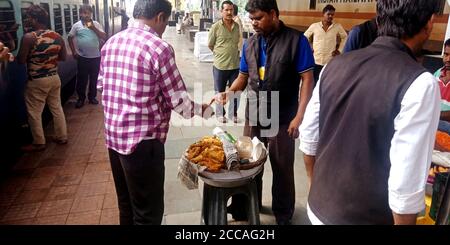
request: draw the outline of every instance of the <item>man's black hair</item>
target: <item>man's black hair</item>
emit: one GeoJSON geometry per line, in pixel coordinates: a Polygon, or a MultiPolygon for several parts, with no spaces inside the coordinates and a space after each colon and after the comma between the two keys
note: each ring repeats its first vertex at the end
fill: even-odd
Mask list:
{"type": "Polygon", "coordinates": [[[445,47],[450,47],[450,39],[447,39],[444,44],[445,47]]]}
{"type": "Polygon", "coordinates": [[[379,36],[390,36],[400,38],[411,38],[420,32],[426,25],[433,15],[438,12],[438,5],[437,0],[377,0],[377,14],[378,32],[379,36]]]}
{"type": "Polygon", "coordinates": [[[224,1],[223,1],[221,5],[221,9],[223,10],[224,9],[224,5],[226,4],[230,5],[234,7],[234,6],[233,2],[232,2],[228,0],[224,1]]]}
{"type": "Polygon", "coordinates": [[[234,8],[233,11],[233,15],[236,16],[238,15],[238,7],[235,3],[233,7],[234,8]]]}
{"type": "Polygon", "coordinates": [[[279,16],[279,11],[276,0],[249,0],[246,5],[245,8],[246,11],[250,13],[254,12],[258,10],[268,13],[270,13],[271,9],[275,10],[277,17],[279,16]]]}
{"type": "Polygon", "coordinates": [[[172,7],[170,2],[166,0],[137,0],[134,7],[133,14],[133,18],[138,19],[138,18],[151,19],[155,17],[160,13],[163,12],[165,16],[165,18],[167,18],[171,15],[171,11],[172,7]]]}
{"type": "Polygon", "coordinates": [[[334,6],[330,4],[329,4],[324,7],[322,13],[323,11],[323,14],[329,11],[334,11],[336,10],[334,6]]]}

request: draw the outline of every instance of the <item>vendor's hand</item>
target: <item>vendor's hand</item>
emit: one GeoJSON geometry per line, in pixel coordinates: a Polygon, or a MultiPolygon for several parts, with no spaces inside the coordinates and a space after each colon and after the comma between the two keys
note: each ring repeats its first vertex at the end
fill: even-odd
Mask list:
{"type": "Polygon", "coordinates": [[[210,106],[211,104],[212,103],[208,104],[204,103],[206,104],[202,104],[202,117],[206,119],[207,119],[213,116],[214,115],[214,111],[212,107],[210,106]]]}
{"type": "Polygon", "coordinates": [[[214,98],[217,104],[218,103],[222,105],[225,105],[227,103],[229,95],[229,91],[225,91],[227,92],[223,92],[216,94],[214,98]]]}
{"type": "Polygon", "coordinates": [[[294,118],[290,123],[287,131],[289,136],[294,139],[298,138],[299,136],[299,127],[301,123],[302,120],[300,119],[294,118]]]}
{"type": "Polygon", "coordinates": [[[72,55],[75,60],[77,60],[79,58],[79,54],[77,52],[73,52],[72,55]]]}

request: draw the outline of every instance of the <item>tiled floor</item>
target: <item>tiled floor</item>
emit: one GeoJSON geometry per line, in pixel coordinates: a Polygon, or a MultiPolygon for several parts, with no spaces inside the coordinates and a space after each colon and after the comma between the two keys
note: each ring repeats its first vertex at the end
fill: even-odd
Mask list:
{"type": "MultiPolygon", "coordinates": [[[[82,109],[74,109],[75,96],[64,107],[68,126],[69,140],[68,145],[59,145],[49,142],[45,151],[36,153],[25,154],[14,167],[8,177],[0,182],[0,224],[118,224],[118,212],[116,196],[107,151],[104,144],[102,106],[86,104],[82,109]]],[[[187,146],[202,136],[211,134],[216,122],[213,118],[206,121],[198,118],[191,120],[182,119],[179,115],[173,114],[168,139],[166,143],[165,213],[163,224],[200,224],[201,195],[199,190],[187,190],[177,178],[177,166],[180,155],[187,146]],[[203,126],[187,126],[186,122],[203,123],[203,126]]],[[[183,36],[175,34],[175,28],[169,27],[164,35],[164,39],[171,43],[175,50],[178,66],[189,91],[196,99],[194,91],[194,82],[201,85],[205,100],[211,99],[206,94],[213,95],[212,64],[198,62],[192,52],[193,44],[183,36]]],[[[300,153],[297,150],[295,167],[296,183],[296,211],[293,218],[293,224],[308,224],[305,208],[307,195],[305,173],[300,153]]],[[[270,165],[268,162],[265,168],[263,194],[263,210],[261,217],[261,224],[274,224],[275,220],[270,210],[271,202],[271,181],[272,175],[270,165]]],[[[220,125],[235,135],[242,135],[242,125],[220,125]]],[[[238,116],[243,117],[244,107],[242,101],[238,116]]],[[[48,126],[46,135],[51,136],[52,125],[48,126]]],[[[229,218],[230,224],[241,224],[229,218]]]]}

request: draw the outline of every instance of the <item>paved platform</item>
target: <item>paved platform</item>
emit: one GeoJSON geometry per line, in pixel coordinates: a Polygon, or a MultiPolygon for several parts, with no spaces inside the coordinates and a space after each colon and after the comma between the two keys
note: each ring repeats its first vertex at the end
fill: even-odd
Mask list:
{"type": "MultiPolygon", "coordinates": [[[[80,109],[75,109],[76,97],[72,97],[64,107],[68,125],[69,143],[63,146],[50,143],[45,151],[37,153],[29,153],[24,155],[0,184],[0,224],[118,224],[118,212],[116,195],[103,134],[103,114],[101,106],[87,104],[80,109]]],[[[212,134],[212,129],[219,125],[236,136],[242,135],[243,125],[219,124],[213,119],[204,120],[199,118],[190,121],[208,126],[186,126],[188,121],[173,113],[168,139],[165,146],[166,154],[165,211],[163,225],[183,225],[200,224],[201,190],[187,190],[177,178],[177,170],[178,160],[182,153],[189,145],[203,136],[212,134]]],[[[201,84],[206,100],[210,99],[207,94],[213,91],[212,63],[199,63],[193,55],[193,44],[181,35],[176,33],[175,27],[168,27],[163,38],[174,46],[177,64],[190,92],[194,92],[194,83],[201,84]]],[[[306,176],[301,153],[297,149],[295,165],[296,207],[292,224],[310,224],[306,214],[307,186],[306,176]]],[[[272,174],[269,161],[267,161],[264,174],[263,207],[261,215],[261,223],[266,225],[277,224],[271,210],[271,192],[272,174]]],[[[238,115],[242,120],[244,117],[244,103],[241,103],[238,115]]],[[[229,215],[229,223],[237,225],[246,224],[246,222],[234,222],[229,215]]],[[[51,124],[47,129],[47,136],[51,136],[51,124]]]]}

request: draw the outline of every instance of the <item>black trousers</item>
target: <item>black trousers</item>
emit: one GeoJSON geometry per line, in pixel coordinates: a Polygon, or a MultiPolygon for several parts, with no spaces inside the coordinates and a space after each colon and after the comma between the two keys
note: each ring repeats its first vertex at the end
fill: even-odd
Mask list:
{"type": "Polygon", "coordinates": [[[316,64],[314,68],[313,74],[314,78],[314,85],[317,84],[317,83],[319,79],[320,74],[324,66],[320,65],[318,65],[316,64]]]}
{"type": "Polygon", "coordinates": [[[95,58],[85,58],[80,56],[77,61],[77,81],[76,88],[78,99],[84,101],[86,98],[86,88],[89,79],[89,84],[88,99],[91,100],[96,98],[97,92],[97,82],[99,71],[101,57],[95,58]]]}
{"type": "Polygon", "coordinates": [[[111,166],[117,194],[121,225],[160,225],[162,221],[164,210],[164,180],[165,172],[164,161],[165,157],[164,146],[159,140],[153,139],[140,142],[134,152],[129,155],[123,155],[111,149],[108,149],[111,166]]]}
{"type": "MultiPolygon", "coordinates": [[[[268,148],[271,165],[273,173],[272,190],[272,209],[277,221],[286,221],[291,219],[293,215],[295,207],[295,193],[294,170],[295,148],[295,141],[287,134],[288,124],[280,125],[278,134],[274,137],[267,138],[265,137],[260,137],[260,128],[255,126],[248,126],[246,122],[244,129],[244,135],[252,138],[255,136],[259,138],[268,148]]],[[[232,202],[230,209],[234,217],[243,218],[247,217],[245,210],[247,199],[245,195],[236,195],[232,197],[232,202]]],[[[263,171],[255,177],[257,184],[259,202],[260,208],[262,203],[262,183],[263,171]]]]}
{"type": "MultiPolygon", "coordinates": [[[[226,90],[227,84],[230,88],[232,84],[235,81],[239,74],[239,69],[231,70],[220,70],[213,66],[213,70],[214,86],[216,93],[223,92],[226,90]]],[[[229,118],[237,117],[237,113],[240,99],[240,94],[236,93],[231,99],[230,97],[230,102],[228,110],[229,118]],[[232,99],[233,103],[230,103],[232,99]]],[[[216,106],[216,116],[225,116],[225,110],[223,106],[217,103],[216,106]]]]}

